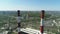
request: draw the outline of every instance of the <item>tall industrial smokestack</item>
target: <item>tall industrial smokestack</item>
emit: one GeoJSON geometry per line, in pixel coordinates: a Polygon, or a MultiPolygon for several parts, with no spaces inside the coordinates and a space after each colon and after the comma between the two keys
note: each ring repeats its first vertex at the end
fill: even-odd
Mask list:
{"type": "Polygon", "coordinates": [[[22,34],[20,32],[20,26],[21,28],[20,22],[21,24],[20,19],[20,10],[17,11],[18,15],[17,19],[18,27],[18,34],[22,34]]]}
{"type": "Polygon", "coordinates": [[[44,26],[44,15],[45,11],[43,9],[41,12],[41,18],[40,29],[41,34],[43,34],[44,26]]]}

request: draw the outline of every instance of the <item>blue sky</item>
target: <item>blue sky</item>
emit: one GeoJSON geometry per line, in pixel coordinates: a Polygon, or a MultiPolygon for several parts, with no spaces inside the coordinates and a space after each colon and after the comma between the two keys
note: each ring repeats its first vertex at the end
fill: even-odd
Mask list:
{"type": "Polygon", "coordinates": [[[60,0],[0,0],[0,10],[35,10],[33,11],[38,10],[38,11],[41,10],[60,10],[60,0]]]}

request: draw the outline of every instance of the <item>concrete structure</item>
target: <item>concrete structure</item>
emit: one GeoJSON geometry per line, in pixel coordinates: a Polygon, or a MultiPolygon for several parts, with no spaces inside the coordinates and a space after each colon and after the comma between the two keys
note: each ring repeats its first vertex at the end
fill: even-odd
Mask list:
{"type": "MultiPolygon", "coordinates": [[[[38,30],[33,29],[29,28],[24,29],[23,27],[21,30],[22,31],[29,34],[40,34],[42,33],[38,30]]],[[[47,34],[45,33],[44,33],[42,34],[47,34]]]]}

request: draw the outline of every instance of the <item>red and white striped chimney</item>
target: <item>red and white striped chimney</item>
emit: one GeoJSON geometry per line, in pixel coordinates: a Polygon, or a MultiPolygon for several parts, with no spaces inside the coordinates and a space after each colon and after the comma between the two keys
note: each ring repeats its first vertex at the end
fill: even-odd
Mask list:
{"type": "Polygon", "coordinates": [[[41,12],[41,18],[40,29],[41,34],[43,34],[44,26],[44,15],[45,11],[43,9],[41,12]]]}
{"type": "Polygon", "coordinates": [[[20,22],[21,24],[20,19],[20,10],[17,11],[18,13],[17,21],[18,25],[18,34],[22,34],[20,32],[20,26],[21,28],[20,22]]]}

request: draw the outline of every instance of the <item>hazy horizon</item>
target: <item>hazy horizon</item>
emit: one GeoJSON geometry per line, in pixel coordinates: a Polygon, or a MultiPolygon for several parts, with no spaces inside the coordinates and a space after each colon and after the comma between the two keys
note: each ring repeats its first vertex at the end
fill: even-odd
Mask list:
{"type": "Polygon", "coordinates": [[[59,8],[60,4],[59,5],[60,1],[60,0],[0,0],[0,9],[1,11],[14,10],[21,10],[30,11],[34,11],[47,10],[56,11],[60,11],[60,6],[59,8]]]}

